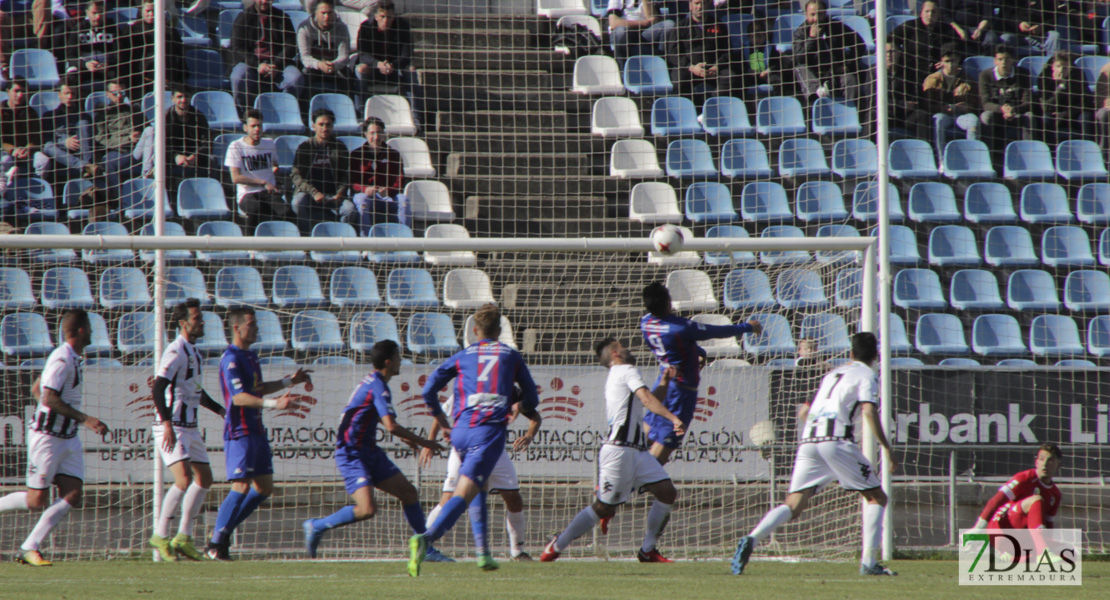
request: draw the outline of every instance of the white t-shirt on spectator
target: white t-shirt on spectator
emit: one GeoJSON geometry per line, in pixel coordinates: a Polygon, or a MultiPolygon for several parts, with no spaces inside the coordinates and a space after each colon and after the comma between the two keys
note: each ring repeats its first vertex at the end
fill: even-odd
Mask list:
{"type": "MultiPolygon", "coordinates": [[[[245,137],[234,141],[229,145],[224,163],[224,167],[240,169],[243,173],[277,186],[273,169],[277,164],[277,155],[276,144],[274,140],[265,138],[261,139],[258,145],[253,146],[246,143],[245,137]]],[[[236,184],[237,202],[249,194],[264,191],[264,186],[245,184],[236,184]]]]}
{"type": "Polygon", "coordinates": [[[617,11],[622,18],[634,21],[643,19],[643,13],[642,0],[609,0],[606,10],[606,15],[613,11],[617,11]]]}

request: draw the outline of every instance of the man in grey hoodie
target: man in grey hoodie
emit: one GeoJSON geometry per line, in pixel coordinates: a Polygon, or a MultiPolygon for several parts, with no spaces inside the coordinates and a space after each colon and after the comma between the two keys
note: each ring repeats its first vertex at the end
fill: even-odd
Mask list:
{"type": "Polygon", "coordinates": [[[297,44],[305,79],[302,89],[305,98],[309,99],[317,93],[333,92],[350,96],[355,88],[353,72],[349,69],[356,56],[351,52],[351,41],[348,29],[339,19],[334,7],[334,0],[316,0],[313,5],[310,18],[303,23],[297,32],[297,44]]]}

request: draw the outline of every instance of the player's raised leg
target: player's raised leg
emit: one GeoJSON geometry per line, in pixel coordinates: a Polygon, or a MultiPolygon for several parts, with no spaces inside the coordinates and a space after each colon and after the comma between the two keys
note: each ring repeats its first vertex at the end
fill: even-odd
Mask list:
{"type": "Polygon", "coordinates": [[[733,575],[739,575],[743,573],[753,551],[759,543],[764,542],[776,528],[801,515],[808,505],[809,500],[818,488],[814,486],[789,494],[785,502],[765,514],[757,526],[746,536],[740,540],[735,551],[731,566],[733,575]]]}
{"type": "Polygon", "coordinates": [[[580,511],[561,533],[551,539],[545,547],[540,557],[540,562],[553,562],[576,540],[591,530],[604,518],[610,517],[615,514],[617,505],[605,503],[598,499],[580,511]]]}
{"type": "Polygon", "coordinates": [[[310,558],[316,558],[319,542],[329,530],[369,519],[375,516],[377,507],[374,496],[374,487],[367,482],[353,491],[350,495],[353,505],[348,505],[325,517],[317,519],[307,519],[303,524],[305,536],[306,552],[310,558]]]}

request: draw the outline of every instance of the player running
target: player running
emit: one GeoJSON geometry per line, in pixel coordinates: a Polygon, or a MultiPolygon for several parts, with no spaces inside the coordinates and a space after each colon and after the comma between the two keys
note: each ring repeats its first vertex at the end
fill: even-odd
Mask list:
{"type": "Polygon", "coordinates": [[[400,372],[402,362],[399,345],[394,340],[382,340],[373,345],[370,356],[374,371],[365,377],[355,389],[343,414],[337,433],[337,448],[335,457],[339,472],[343,475],[347,492],[355,502],[324,518],[304,520],[306,552],[311,559],[316,557],[318,545],[328,530],[372,518],[376,512],[374,489],[378,488],[401,501],[403,515],[416,534],[425,532],[425,519],[416,489],[378,446],[376,440],[378,422],[391,434],[411,445],[437,451],[443,447],[418,435],[397,423],[388,382],[400,372]]]}
{"type": "Polygon", "coordinates": [[[171,318],[178,328],[178,336],[163,353],[152,391],[156,412],[153,430],[154,444],[174,478],[174,483],[165,494],[150,543],[164,561],[174,562],[178,553],[192,560],[203,560],[203,554],[195,548],[193,541],[194,522],[213,480],[204,440],[198,429],[198,410],[201,405],[223,418],[227,411],[202,388],[202,359],[194,344],[205,334],[200,300],[188,298],[175,306],[171,318]],[[170,521],[181,504],[181,518],[177,535],[169,539],[170,521]]]}
{"type": "Polygon", "coordinates": [[[1039,448],[1035,458],[1035,468],[1016,473],[985,505],[974,529],[1028,529],[1053,528],[1054,520],[1062,501],[1062,493],[1053,480],[1062,460],[1062,452],[1055,443],[1044,443],[1039,448]]]}
{"type": "Polygon", "coordinates": [[[675,435],[681,436],[684,432],[683,422],[664,407],[656,396],[664,392],[674,372],[673,368],[665,369],[654,393],[649,391],[636,368],[632,353],[613,338],[605,338],[594,345],[601,364],[609,369],[605,390],[606,413],[609,431],[598,455],[598,484],[595,501],[578,513],[564,531],[549,542],[540,557],[541,562],[554,562],[570,544],[596,526],[602,518],[611,517],[620,505],[626,502],[633,492],[646,490],[656,498],[648,513],[643,543],[637,554],[638,561],[665,563],[674,562],[662,556],[656,548],[656,543],[669,519],[677,492],[662,464],[646,450],[646,437],[642,429],[643,408],[665,420],[670,424],[675,435]]]}
{"type": "Polygon", "coordinates": [[[880,547],[887,497],[871,464],[854,441],[854,419],[858,409],[880,446],[886,451],[886,460],[892,473],[897,467],[891,447],[878,420],[878,378],[872,367],[878,356],[877,339],[873,333],[863,332],[852,335],[850,356],[852,362],[831,371],[823,377],[819,390],[810,404],[798,407],[799,441],[789,492],[785,502],[767,513],[755,529],[739,542],[732,561],[732,574],[741,576],[756,545],[764,540],[779,526],[801,515],[811,497],[835,478],[845,489],[858,491],[867,502],[864,508],[862,529],[863,545],[860,575],[892,576],[897,574],[876,561],[875,554],[880,547]]]}
{"type": "Polygon", "coordinates": [[[51,566],[51,562],[43,557],[39,550],[41,544],[73,508],[80,507],[83,492],[84,458],[82,442],[77,436],[79,425],[84,425],[101,436],[108,431],[108,426],[95,417],[81,412],[84,379],[82,351],[91,343],[92,328],[87,312],[82,309],[69,309],[61,318],[61,331],[66,341],[50,354],[40,376],[32,385],[32,396],[39,400],[36,412],[29,424],[27,443],[28,458],[27,491],[13,492],[0,499],[0,512],[15,510],[44,511],[21,547],[22,553],[16,560],[30,566],[51,566]],[[56,484],[59,498],[50,505],[50,490],[56,484]]]}
{"type": "Polygon", "coordinates": [[[489,303],[478,310],[473,318],[481,340],[449,358],[432,373],[423,390],[424,401],[450,439],[461,460],[458,482],[454,494],[425,533],[410,538],[409,575],[418,576],[429,545],[444,535],[456,522],[469,504],[470,518],[475,543],[478,549],[478,566],[484,570],[493,570],[499,567],[490,552],[487,534],[486,488],[495,465],[504,452],[508,415],[511,410],[513,383],[521,387],[520,413],[539,427],[541,418],[537,411],[538,397],[534,381],[520,353],[497,340],[500,333],[500,309],[489,303]],[[439,404],[438,393],[454,378],[454,394],[459,401],[452,404],[454,430],[439,404]]]}

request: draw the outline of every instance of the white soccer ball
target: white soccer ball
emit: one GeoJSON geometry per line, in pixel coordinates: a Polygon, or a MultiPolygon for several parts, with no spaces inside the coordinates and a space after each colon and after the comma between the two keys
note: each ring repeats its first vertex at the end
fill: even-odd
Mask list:
{"type": "Polygon", "coordinates": [[[667,224],[658,227],[653,230],[651,234],[651,240],[656,251],[666,254],[672,254],[681,250],[684,242],[684,237],[682,231],[674,225],[667,224]]]}

